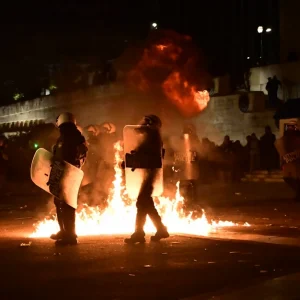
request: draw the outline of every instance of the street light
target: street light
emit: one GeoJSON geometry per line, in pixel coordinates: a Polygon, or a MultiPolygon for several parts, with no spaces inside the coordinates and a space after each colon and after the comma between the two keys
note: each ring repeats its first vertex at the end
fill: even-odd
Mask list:
{"type": "Polygon", "coordinates": [[[153,29],[157,29],[158,25],[156,22],[153,22],[151,25],[153,29]]]}
{"type": "Polygon", "coordinates": [[[272,31],[272,29],[271,28],[267,28],[266,31],[268,33],[272,31]]]}
{"type": "Polygon", "coordinates": [[[260,33],[260,35],[263,31],[263,26],[259,26],[257,29],[258,33],[260,33]]]}
{"type": "Polygon", "coordinates": [[[263,26],[258,26],[257,31],[260,35],[260,58],[262,61],[263,53],[263,26]]]}

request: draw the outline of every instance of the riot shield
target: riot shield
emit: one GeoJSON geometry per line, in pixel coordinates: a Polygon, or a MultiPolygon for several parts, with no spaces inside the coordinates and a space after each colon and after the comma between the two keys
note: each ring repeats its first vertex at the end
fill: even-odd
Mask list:
{"type": "Polygon", "coordinates": [[[148,177],[150,172],[149,170],[155,170],[155,174],[153,182],[153,189],[152,196],[160,196],[163,191],[163,171],[162,167],[161,144],[156,145],[150,144],[150,140],[149,135],[151,135],[151,130],[148,126],[138,125],[126,125],[123,130],[125,161],[125,169],[126,189],[128,194],[131,199],[136,199],[138,196],[142,185],[148,177]],[[155,151],[137,151],[142,145],[144,149],[154,149],[155,151]]]}
{"type": "Polygon", "coordinates": [[[299,137],[287,136],[283,136],[275,141],[275,147],[280,156],[281,163],[284,167],[283,168],[283,174],[284,178],[289,178],[300,179],[300,142],[299,137]]]}
{"type": "Polygon", "coordinates": [[[77,207],[77,202],[78,192],[84,175],[83,171],[68,163],[64,161],[60,162],[54,162],[52,165],[52,160],[53,156],[52,153],[40,147],[36,152],[33,158],[31,166],[31,179],[37,186],[61,200],[66,202],[67,204],[76,209],[77,207]]]}
{"type": "Polygon", "coordinates": [[[199,176],[199,165],[197,159],[197,150],[195,146],[192,142],[189,134],[185,134],[180,137],[171,137],[171,145],[174,152],[174,167],[177,174],[177,180],[197,180],[199,176]]]}

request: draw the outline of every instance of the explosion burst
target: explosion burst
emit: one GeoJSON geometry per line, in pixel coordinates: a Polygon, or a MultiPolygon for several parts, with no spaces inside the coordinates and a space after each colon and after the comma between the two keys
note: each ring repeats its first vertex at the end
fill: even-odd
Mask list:
{"type": "Polygon", "coordinates": [[[207,106],[210,99],[209,94],[205,89],[211,84],[211,78],[200,63],[199,54],[190,37],[180,35],[176,33],[163,31],[151,41],[149,46],[144,49],[142,56],[135,68],[129,72],[128,77],[129,81],[132,85],[145,92],[150,90],[153,85],[158,83],[167,99],[179,110],[184,117],[192,117],[204,110],[207,106]]]}
{"type": "MultiPolygon", "coordinates": [[[[85,205],[83,209],[76,214],[76,231],[79,236],[104,235],[117,234],[131,234],[134,229],[136,211],[135,202],[127,203],[124,201],[126,197],[126,191],[122,181],[122,170],[120,167],[122,147],[121,142],[117,142],[114,146],[115,150],[115,178],[112,184],[111,192],[108,201],[109,205],[104,211],[97,207],[90,207],[85,205]]],[[[208,222],[204,210],[201,218],[193,219],[192,212],[186,214],[183,208],[184,199],[179,192],[179,185],[177,182],[177,190],[175,199],[171,199],[163,197],[158,198],[159,204],[157,207],[162,217],[164,224],[166,224],[170,233],[176,233],[200,235],[205,236],[221,227],[229,227],[239,225],[232,222],[226,221],[214,221],[208,222]]],[[[55,215],[53,216],[35,224],[35,231],[29,236],[33,238],[48,237],[53,233],[56,233],[59,229],[55,215]]],[[[151,233],[155,232],[155,228],[148,218],[145,228],[145,233],[151,233]]],[[[250,226],[247,222],[242,226],[250,226]]]]}

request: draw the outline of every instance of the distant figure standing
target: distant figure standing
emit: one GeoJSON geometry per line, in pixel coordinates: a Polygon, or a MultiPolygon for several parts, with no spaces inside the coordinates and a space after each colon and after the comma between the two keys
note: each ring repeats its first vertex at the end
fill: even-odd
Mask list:
{"type": "Polygon", "coordinates": [[[266,126],[265,129],[265,134],[261,137],[260,141],[261,161],[261,167],[266,170],[270,171],[272,169],[276,169],[279,159],[276,149],[274,145],[276,138],[274,134],[272,132],[270,126],[266,126]]]}
{"type": "Polygon", "coordinates": [[[255,133],[252,133],[251,137],[250,146],[250,172],[252,172],[259,169],[260,163],[260,150],[259,141],[255,133]]]}
{"type": "Polygon", "coordinates": [[[223,142],[219,148],[222,154],[222,161],[220,173],[221,180],[223,183],[227,183],[232,181],[233,158],[233,143],[229,136],[227,134],[224,138],[223,142]]]}
{"type": "Polygon", "coordinates": [[[281,83],[276,76],[275,74],[272,79],[270,76],[266,85],[266,89],[268,92],[269,104],[273,107],[275,107],[277,105],[278,99],[277,95],[279,86],[281,86],[281,83]]]}

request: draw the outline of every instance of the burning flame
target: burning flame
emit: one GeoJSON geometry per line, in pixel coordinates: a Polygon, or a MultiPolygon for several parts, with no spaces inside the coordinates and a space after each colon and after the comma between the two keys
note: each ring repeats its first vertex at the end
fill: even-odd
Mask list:
{"type": "MultiPolygon", "coordinates": [[[[122,183],[122,170],[120,167],[122,147],[121,142],[117,142],[114,146],[115,150],[115,178],[112,184],[113,186],[108,201],[109,205],[103,212],[97,207],[89,207],[86,205],[76,216],[76,231],[79,236],[101,235],[114,234],[129,234],[133,232],[135,223],[136,208],[134,201],[129,204],[124,201],[126,198],[126,192],[125,187],[122,183]]],[[[207,219],[204,210],[201,218],[193,219],[191,211],[187,216],[183,209],[184,199],[179,192],[179,183],[177,183],[177,190],[175,199],[172,200],[164,197],[158,197],[159,203],[157,207],[162,217],[164,224],[166,224],[170,233],[178,233],[200,235],[206,236],[220,227],[238,226],[230,221],[221,221],[217,222],[213,221],[209,223],[207,219]]],[[[47,218],[35,225],[35,231],[29,236],[33,238],[48,237],[53,233],[56,233],[59,229],[55,215],[50,218],[47,218]]],[[[144,229],[147,233],[151,233],[155,232],[155,228],[148,218],[144,229]]],[[[247,222],[243,226],[250,226],[247,222]]]]}

